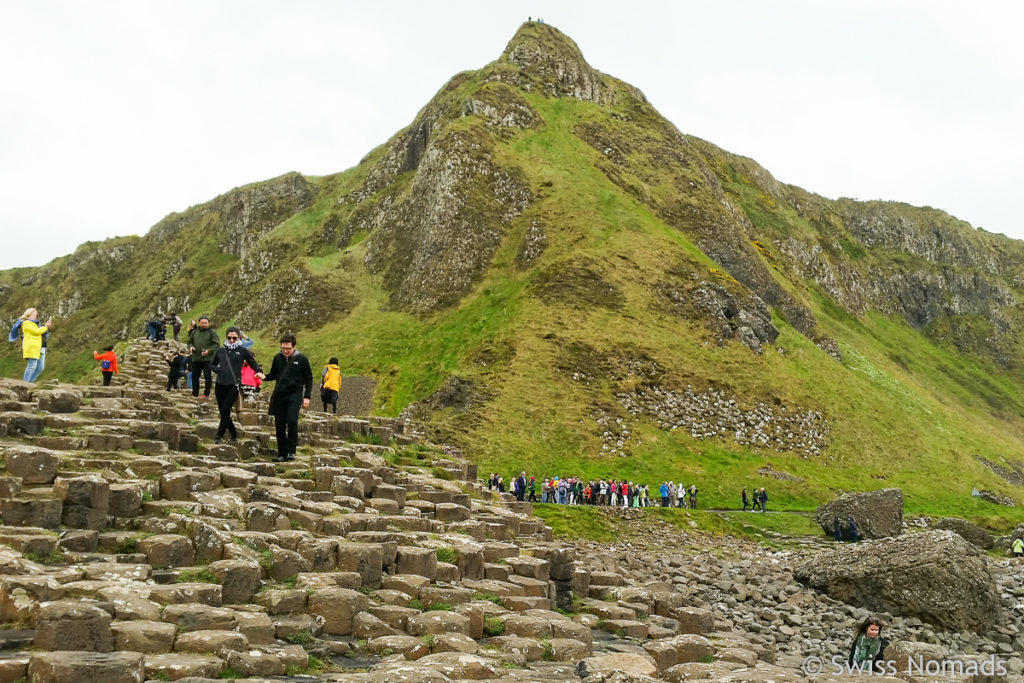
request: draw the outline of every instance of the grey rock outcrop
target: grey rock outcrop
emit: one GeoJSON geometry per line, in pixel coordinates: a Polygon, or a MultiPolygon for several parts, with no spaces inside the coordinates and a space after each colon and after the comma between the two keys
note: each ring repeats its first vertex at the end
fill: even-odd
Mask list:
{"type": "Polygon", "coordinates": [[[969,542],[978,547],[986,550],[993,548],[994,540],[991,534],[987,531],[961,518],[950,517],[940,519],[935,523],[934,528],[947,530],[955,532],[969,542]]]}
{"type": "Polygon", "coordinates": [[[938,530],[867,543],[837,547],[806,558],[794,569],[794,578],[843,602],[870,610],[917,618],[944,628],[983,633],[993,626],[1000,609],[999,595],[983,553],[954,532],[938,530]]]}
{"type": "Polygon", "coordinates": [[[834,518],[838,517],[845,528],[848,519],[852,516],[856,522],[862,539],[876,539],[901,535],[903,527],[903,492],[895,487],[863,493],[846,493],[816,509],[816,521],[827,535],[832,535],[834,518]]]}

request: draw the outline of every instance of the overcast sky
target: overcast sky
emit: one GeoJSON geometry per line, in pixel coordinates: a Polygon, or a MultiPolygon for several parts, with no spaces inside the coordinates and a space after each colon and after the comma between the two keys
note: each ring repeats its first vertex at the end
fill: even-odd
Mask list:
{"type": "Polygon", "coordinates": [[[145,232],[161,218],[239,186],[294,170],[315,176],[345,170],[404,126],[452,75],[494,61],[526,16],[541,16],[575,40],[592,66],[641,88],[658,110],[681,130],[759,162],[777,178],[829,197],[896,200],[941,208],[979,228],[1023,238],[1024,226],[1018,213],[1024,141],[1024,49],[1020,49],[1024,2],[755,0],[587,2],[383,2],[219,0],[53,2],[36,0],[0,4],[0,229],[4,238],[0,269],[42,264],[86,241],[145,232]]]}

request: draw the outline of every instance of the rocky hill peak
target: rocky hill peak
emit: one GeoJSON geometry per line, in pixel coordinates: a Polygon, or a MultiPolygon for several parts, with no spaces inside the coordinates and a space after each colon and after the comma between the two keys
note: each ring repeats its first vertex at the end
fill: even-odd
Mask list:
{"type": "Polygon", "coordinates": [[[588,64],[576,43],[566,35],[549,24],[531,21],[523,24],[506,47],[502,55],[502,62],[519,67],[513,72],[498,70],[502,76],[511,76],[511,83],[528,91],[535,91],[553,97],[570,97],[599,104],[609,104],[612,100],[613,91],[602,74],[588,64]]]}

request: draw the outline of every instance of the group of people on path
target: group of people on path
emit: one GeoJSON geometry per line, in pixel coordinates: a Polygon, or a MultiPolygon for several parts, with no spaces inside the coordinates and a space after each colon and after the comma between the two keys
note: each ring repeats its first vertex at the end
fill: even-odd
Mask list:
{"type": "MultiPolygon", "coordinates": [[[[859,531],[854,516],[851,515],[848,519],[848,524],[846,528],[845,539],[855,543],[859,541],[859,531]]],[[[835,542],[842,542],[844,539],[844,529],[837,514],[833,520],[833,533],[835,542]]]]}
{"type": "MultiPolygon", "coordinates": [[[[629,507],[649,507],[653,505],[648,485],[635,483],[627,480],[609,480],[605,479],[584,481],[582,477],[553,477],[543,479],[539,484],[534,476],[528,476],[523,470],[518,476],[511,477],[510,485],[498,473],[491,473],[487,481],[488,490],[513,493],[518,501],[574,505],[587,505],[629,507]],[[540,498],[536,495],[540,488],[540,498]]],[[[681,483],[667,481],[661,483],[658,490],[661,506],[697,510],[699,489],[694,483],[688,487],[681,483]]],[[[769,498],[765,487],[756,488],[751,496],[745,486],[741,492],[742,510],[750,509],[765,512],[769,498]]],[[[856,527],[851,517],[851,522],[856,535],[856,527]]]]}
{"type": "Polygon", "coordinates": [[[743,487],[741,494],[742,510],[746,511],[749,504],[752,511],[758,510],[762,513],[766,511],[766,505],[769,499],[765,488],[755,488],[752,497],[749,495],[746,487],[743,487]]]}
{"type": "MultiPolygon", "coordinates": [[[[294,460],[298,443],[298,419],[301,408],[308,408],[312,391],[312,370],[308,358],[297,349],[297,340],[294,334],[285,334],[279,338],[280,349],[271,362],[270,372],[266,373],[251,351],[254,342],[236,326],[229,326],[225,332],[225,342],[221,344],[216,330],[211,328],[209,316],[201,316],[188,333],[189,362],[193,397],[200,398],[200,381],[202,377],[204,399],[210,396],[211,375],[215,373],[214,391],[220,419],[214,443],[222,443],[226,437],[235,442],[239,435],[232,418],[232,411],[245,392],[257,392],[263,381],[276,383],[270,398],[268,413],[274,417],[278,453],[274,460],[280,462],[294,460]]],[[[177,370],[172,362],[171,373],[177,370]]]]}
{"type": "MultiPolygon", "coordinates": [[[[511,484],[507,486],[504,479],[496,473],[490,474],[487,484],[489,490],[513,493],[518,501],[548,503],[568,505],[590,505],[640,508],[653,506],[648,485],[635,483],[627,480],[585,480],[581,477],[552,477],[543,479],[539,485],[541,498],[537,497],[538,484],[535,476],[528,476],[524,471],[511,479],[511,484]]],[[[663,482],[659,490],[662,506],[696,509],[699,489],[693,484],[687,489],[685,485],[672,482],[663,482]]]]}
{"type": "MultiPolygon", "coordinates": [[[[230,414],[242,395],[257,393],[263,381],[276,383],[270,398],[268,413],[274,417],[278,452],[274,460],[280,462],[295,459],[298,442],[298,419],[301,408],[309,408],[313,383],[312,370],[309,359],[297,349],[295,334],[285,334],[279,338],[280,349],[271,362],[270,370],[266,374],[250,349],[255,343],[236,326],[227,327],[222,345],[216,330],[211,327],[209,316],[203,315],[189,325],[186,348],[166,360],[169,367],[167,391],[176,390],[182,377],[188,377],[193,398],[200,398],[200,383],[204,400],[210,397],[212,388],[218,405],[219,421],[214,442],[220,444],[227,438],[238,440],[238,430],[230,414]]],[[[53,325],[52,318],[40,323],[38,310],[30,307],[16,321],[9,334],[9,342],[21,341],[26,367],[23,381],[34,383],[44,369],[47,341],[53,325]]],[[[320,387],[324,410],[336,413],[342,378],[337,358],[332,357],[322,373],[320,387]]],[[[113,346],[106,346],[102,352],[94,350],[93,357],[99,364],[104,386],[109,386],[114,375],[119,373],[117,355],[113,346]]],[[[146,325],[147,338],[155,342],[163,339],[168,325],[172,326],[177,341],[182,319],[174,315],[148,321],[146,325]]]]}

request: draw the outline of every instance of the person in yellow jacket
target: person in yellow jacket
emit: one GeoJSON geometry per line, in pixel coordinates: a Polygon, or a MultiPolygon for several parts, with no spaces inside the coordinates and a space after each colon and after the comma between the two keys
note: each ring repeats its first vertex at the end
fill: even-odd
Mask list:
{"type": "Polygon", "coordinates": [[[26,369],[22,380],[34,383],[43,370],[45,365],[46,338],[52,326],[52,319],[48,319],[44,324],[40,325],[38,320],[39,316],[37,309],[29,307],[18,320],[10,332],[9,339],[16,340],[19,330],[22,336],[23,358],[27,360],[26,369]]]}
{"type": "Polygon", "coordinates": [[[332,413],[337,413],[337,404],[342,381],[337,358],[333,356],[323,370],[320,388],[321,392],[321,396],[324,412],[328,412],[329,407],[332,413]]]}

